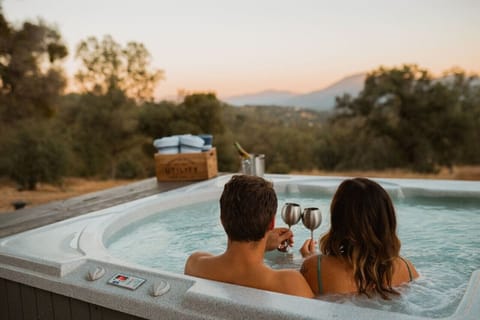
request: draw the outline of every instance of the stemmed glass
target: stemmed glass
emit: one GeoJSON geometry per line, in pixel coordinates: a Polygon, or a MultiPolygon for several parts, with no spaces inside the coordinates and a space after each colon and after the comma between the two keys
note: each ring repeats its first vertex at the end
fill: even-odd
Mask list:
{"type": "MultiPolygon", "coordinates": [[[[285,223],[289,226],[289,231],[291,227],[291,226],[298,223],[302,216],[301,209],[300,205],[295,203],[287,203],[282,207],[281,216],[282,218],[285,223]]],[[[286,239],[278,249],[280,251],[287,252],[288,250],[289,241],[287,240],[286,239]]]]}
{"type": "Polygon", "coordinates": [[[305,227],[311,231],[311,238],[313,242],[313,234],[314,230],[318,228],[321,225],[322,219],[321,211],[318,208],[312,207],[308,208],[305,208],[302,215],[302,221],[305,227]]]}

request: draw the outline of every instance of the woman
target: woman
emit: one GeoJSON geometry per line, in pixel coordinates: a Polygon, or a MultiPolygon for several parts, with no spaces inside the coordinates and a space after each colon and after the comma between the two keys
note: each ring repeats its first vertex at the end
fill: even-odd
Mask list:
{"type": "Polygon", "coordinates": [[[399,293],[394,287],[417,278],[418,274],[413,264],[399,255],[401,245],[396,233],[396,219],[394,207],[388,194],[380,185],[373,181],[365,178],[356,178],[343,181],[338,188],[331,203],[331,228],[320,240],[320,255],[313,255],[315,248],[315,242],[310,239],[305,242],[301,249],[302,256],[307,257],[302,266],[301,271],[315,294],[338,294],[353,293],[364,294],[370,297],[378,293],[383,299],[389,299],[389,295],[399,293]]]}

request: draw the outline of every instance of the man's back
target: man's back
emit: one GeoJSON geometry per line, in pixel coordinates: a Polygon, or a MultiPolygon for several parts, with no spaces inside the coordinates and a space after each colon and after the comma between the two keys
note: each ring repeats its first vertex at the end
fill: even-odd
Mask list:
{"type": "MultiPolygon", "coordinates": [[[[260,177],[241,175],[234,175],[225,185],[220,200],[220,220],[228,238],[227,248],[223,254],[215,256],[208,253],[198,252],[191,255],[188,259],[185,266],[185,274],[223,282],[305,297],[312,297],[313,294],[307,282],[299,272],[294,270],[285,270],[279,271],[273,270],[264,264],[264,250],[270,250],[272,236],[277,235],[276,240],[282,239],[274,230],[276,209],[278,205],[276,194],[272,183],[260,177]]],[[[279,247],[280,242],[274,247],[279,247]]]]}
{"type": "Polygon", "coordinates": [[[313,297],[313,294],[308,284],[300,272],[291,269],[281,270],[274,270],[262,263],[260,264],[246,260],[245,256],[225,254],[214,256],[208,253],[198,252],[190,256],[185,265],[185,274],[212,280],[250,287],[265,290],[281,293],[306,297],[313,297]]]}

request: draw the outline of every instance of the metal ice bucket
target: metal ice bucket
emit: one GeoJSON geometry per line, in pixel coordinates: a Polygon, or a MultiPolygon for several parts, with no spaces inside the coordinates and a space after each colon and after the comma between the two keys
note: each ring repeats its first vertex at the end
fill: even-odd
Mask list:
{"type": "Polygon", "coordinates": [[[263,177],[265,172],[265,155],[263,154],[250,154],[250,158],[242,158],[241,163],[241,171],[243,174],[256,176],[263,177]]]}

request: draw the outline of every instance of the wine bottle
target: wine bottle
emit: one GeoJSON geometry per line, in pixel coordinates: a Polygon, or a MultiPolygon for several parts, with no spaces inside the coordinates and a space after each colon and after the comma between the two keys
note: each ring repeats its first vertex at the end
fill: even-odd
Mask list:
{"type": "Polygon", "coordinates": [[[244,159],[248,159],[250,158],[250,154],[244,150],[238,142],[235,142],[234,145],[238,152],[240,156],[244,159]]]}

